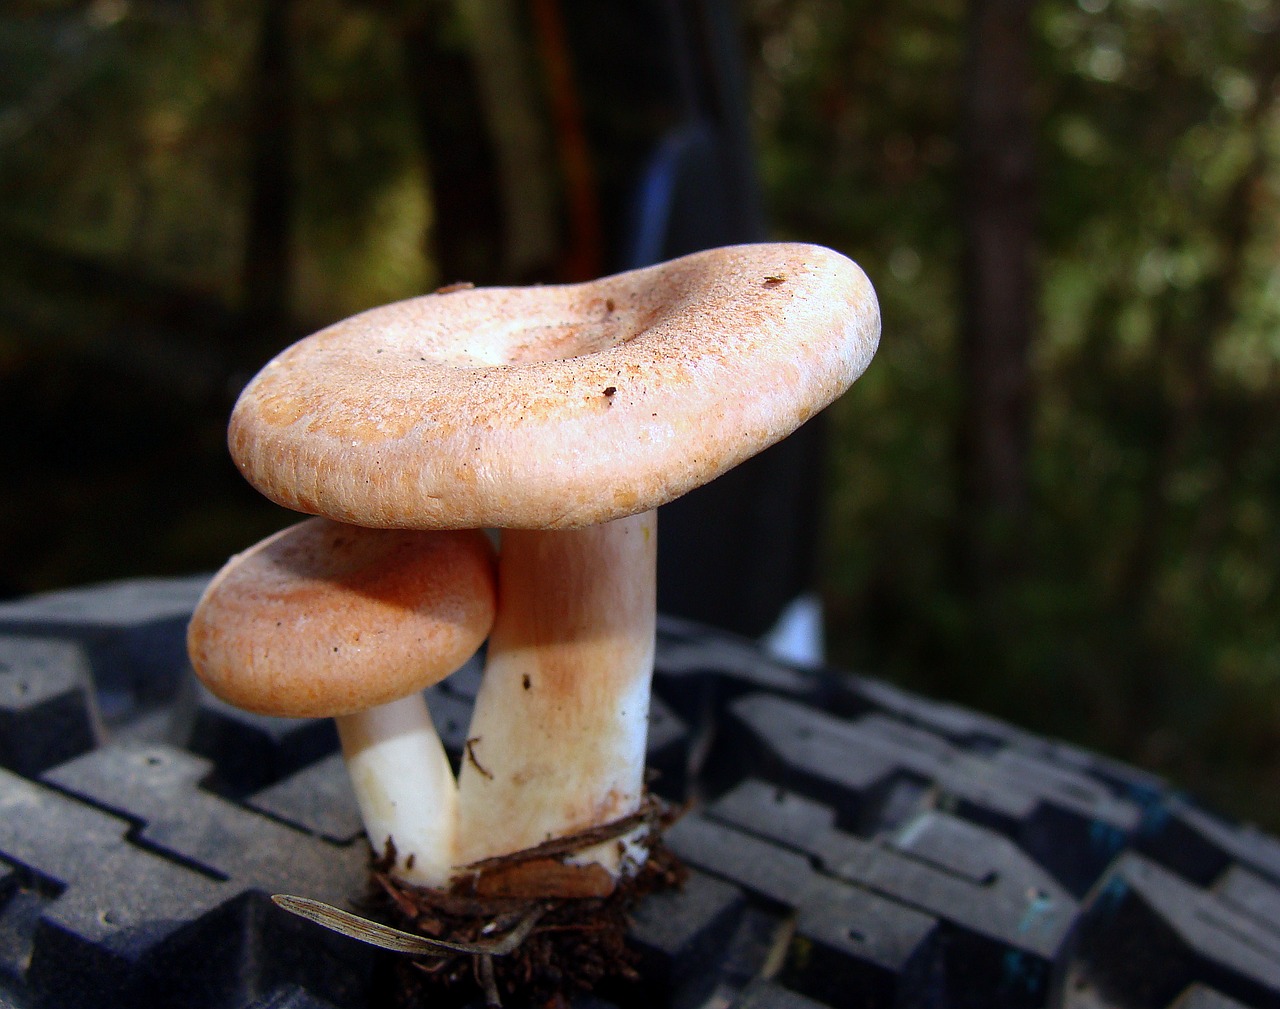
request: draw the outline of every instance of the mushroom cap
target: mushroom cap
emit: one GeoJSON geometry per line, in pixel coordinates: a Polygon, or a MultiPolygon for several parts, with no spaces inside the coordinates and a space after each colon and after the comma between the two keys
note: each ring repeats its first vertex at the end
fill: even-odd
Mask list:
{"type": "Polygon", "coordinates": [[[493,550],[484,534],[475,530],[433,532],[363,529],[316,517],[291,526],[230,559],[213,579],[197,605],[188,630],[188,650],[195,672],[213,694],[238,707],[264,714],[295,717],[327,717],[353,713],[396,700],[438,682],[464,664],[484,640],[493,624],[496,592],[493,550]]]}
{"type": "Polygon", "coordinates": [[[364,526],[412,528],[571,528],[592,525],[657,507],[699,486],[781,439],[844,392],[870,362],[881,326],[873,287],[854,262],[826,248],[797,244],[761,244],[717,249],[586,283],[550,287],[473,289],[424,296],[366,311],[302,340],[270,361],[240,395],[228,430],[231,454],[250,483],[278,504],[364,526]]]}

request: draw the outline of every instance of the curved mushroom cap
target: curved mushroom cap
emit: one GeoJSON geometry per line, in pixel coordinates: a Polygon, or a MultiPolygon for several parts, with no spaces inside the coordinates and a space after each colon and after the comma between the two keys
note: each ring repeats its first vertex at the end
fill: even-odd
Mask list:
{"type": "Polygon", "coordinates": [[[283,530],[228,561],[209,585],[198,604],[188,630],[188,652],[198,676],[215,695],[238,707],[264,714],[297,717],[328,717],[360,711],[404,697],[439,681],[460,667],[480,646],[494,622],[495,582],[493,551],[483,533],[472,530],[425,532],[361,529],[322,519],[311,519],[283,530]]]}
{"type": "Polygon", "coordinates": [[[472,289],[424,296],[362,313],[300,341],[269,362],[242,393],[228,432],[231,454],[251,484],[280,505],[365,526],[415,528],[572,528],[599,523],[659,506],[726,471],[786,435],[838,397],[864,370],[879,340],[879,313],[871,283],[852,261],[826,248],[795,244],[763,244],[717,249],[588,283],[553,287],[472,289]]]}

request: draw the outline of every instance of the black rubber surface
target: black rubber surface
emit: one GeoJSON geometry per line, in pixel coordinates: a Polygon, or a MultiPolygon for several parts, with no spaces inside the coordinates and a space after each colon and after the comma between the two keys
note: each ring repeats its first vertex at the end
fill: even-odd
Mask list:
{"type": "MultiPolygon", "coordinates": [[[[578,1000],[578,1008],[1033,1007],[1191,1009],[1280,1006],[1280,841],[1209,813],[1150,775],[969,711],[920,699],[873,680],[789,669],[742,641],[678,621],[662,622],[649,753],[660,793],[694,807],[670,832],[669,843],[693,868],[686,888],[647,900],[637,914],[632,937],[641,954],[642,981],[578,1000]]],[[[371,950],[284,914],[267,899],[280,890],[342,903],[362,888],[366,851],[330,723],[249,716],[210,699],[191,681],[183,649],[185,623],[204,578],[111,584],[0,605],[0,1009],[161,1006],[200,1009],[337,1009],[384,1005],[385,961],[371,950]]],[[[454,754],[462,742],[479,670],[471,667],[431,692],[432,712],[454,754]]]]}

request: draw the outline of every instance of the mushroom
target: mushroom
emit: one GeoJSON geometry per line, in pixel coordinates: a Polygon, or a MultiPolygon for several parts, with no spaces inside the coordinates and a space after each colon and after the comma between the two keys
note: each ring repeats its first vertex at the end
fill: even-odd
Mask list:
{"type": "MultiPolygon", "coordinates": [[[[879,314],[872,287],[856,264],[829,249],[799,243],[721,248],[579,285],[444,291],[364,312],[300,341],[270,361],[241,394],[229,426],[230,453],[250,483],[284,506],[371,527],[501,529],[498,611],[460,778],[458,858],[467,863],[518,851],[635,813],[642,801],[644,752],[655,621],[655,509],[778,441],[840,395],[866,367],[878,342],[879,314]]],[[[627,866],[626,846],[610,842],[582,856],[613,878],[627,866]]]]}
{"type": "Polygon", "coordinates": [[[197,603],[188,631],[188,650],[196,673],[212,693],[235,706],[263,714],[292,717],[334,717],[369,841],[380,855],[390,845],[396,851],[395,875],[409,882],[436,887],[447,885],[455,859],[457,789],[454,775],[421,692],[461,667],[477,650],[494,622],[495,594],[492,546],[480,530],[424,532],[359,528],[316,517],[283,530],[226,562],[197,603]]]}

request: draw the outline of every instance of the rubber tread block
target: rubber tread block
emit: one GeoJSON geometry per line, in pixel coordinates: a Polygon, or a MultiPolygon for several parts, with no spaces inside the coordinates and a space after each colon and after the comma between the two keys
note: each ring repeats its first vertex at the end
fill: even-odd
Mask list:
{"type": "Polygon", "coordinates": [[[88,660],[81,646],[74,642],[18,636],[0,636],[0,765],[30,778],[99,744],[102,734],[88,660]]]}
{"type": "Polygon", "coordinates": [[[804,993],[823,1000],[840,991],[863,990],[883,1004],[925,997],[927,986],[933,983],[938,955],[936,919],[817,872],[808,859],[697,814],[688,814],[673,827],[666,839],[673,850],[695,867],[735,883],[754,896],[795,915],[795,937],[788,957],[804,993]]]}
{"type": "Polygon", "coordinates": [[[137,579],[42,594],[0,604],[0,627],[9,633],[55,637],[80,642],[85,648],[100,690],[99,701],[104,717],[110,723],[133,716],[139,708],[171,699],[181,682],[174,672],[186,666],[186,626],[193,607],[211,576],[200,575],[179,579],[137,579]]]}
{"type": "Polygon", "coordinates": [[[862,709],[877,709],[907,723],[925,728],[956,744],[975,749],[994,748],[1007,745],[1021,735],[1020,730],[994,717],[952,704],[920,697],[885,682],[861,677],[843,678],[845,692],[858,700],[855,704],[846,703],[838,713],[848,716],[862,709]]]}
{"type": "MultiPolygon", "coordinates": [[[[0,853],[24,865],[36,879],[61,891],[40,910],[24,980],[41,1005],[170,1005],[187,1009],[238,1004],[272,978],[297,978],[320,991],[346,993],[348,1004],[359,1004],[366,985],[369,955],[364,948],[318,930],[272,906],[265,895],[277,888],[344,904],[361,878],[367,855],[363,843],[340,847],[288,828],[197,787],[209,763],[172,747],[111,744],[54,769],[46,780],[60,788],[58,794],[29,785],[66,812],[67,851],[42,851],[32,860],[33,837],[23,858],[21,838],[0,838],[0,853]],[[90,908],[68,919],[68,911],[84,904],[90,908]],[[58,967],[63,961],[75,965],[71,972],[58,967]]],[[[0,781],[0,793],[12,803],[12,792],[0,781]]],[[[47,810],[37,812],[49,829],[47,810]]]]}
{"type": "Polygon", "coordinates": [[[1044,815],[1065,821],[1052,824],[1056,847],[1064,846],[1059,832],[1068,821],[1086,825],[1086,847],[1093,848],[1100,828],[1108,835],[1099,859],[1106,861],[1141,824],[1141,812],[1135,805],[1115,798],[1110,789],[1073,769],[1061,767],[1015,748],[1001,748],[974,755],[930,734],[879,715],[870,715],[854,721],[859,741],[883,743],[898,761],[909,762],[912,754],[928,754],[929,759],[916,768],[935,780],[973,777],[974,785],[948,790],[960,801],[976,805],[974,818],[980,822],[990,817],[999,822],[1008,813],[1010,827],[1019,822],[1024,832],[1036,829],[1026,823],[1044,815]]]}
{"type": "Polygon", "coordinates": [[[1062,951],[1078,905],[1068,892],[1005,837],[942,813],[926,811],[894,835],[869,842],[834,829],[835,814],[827,807],[759,781],[749,780],[713,804],[707,815],[812,857],[824,872],[930,914],[944,924],[947,973],[952,991],[984,991],[983,999],[993,1005],[1039,1005],[1046,994],[1054,964],[1062,951]]]}
{"type": "Polygon", "coordinates": [[[1123,854],[1097,887],[1081,916],[1070,961],[1075,991],[1095,991],[1099,998],[1137,1009],[1164,1009],[1186,989],[1198,983],[1252,1006],[1280,1006],[1280,921],[1258,918],[1255,906],[1242,910],[1237,902],[1198,887],[1139,854],[1123,854]]]}
{"type": "Polygon", "coordinates": [[[748,903],[737,919],[724,954],[717,964],[708,965],[717,974],[719,982],[709,1001],[714,1004],[736,999],[736,994],[744,989],[756,978],[776,976],[790,948],[795,933],[795,915],[790,913],[781,913],[748,903]]]}
{"type": "Polygon", "coordinates": [[[702,642],[674,641],[664,635],[659,636],[655,653],[655,693],[671,704],[676,714],[689,723],[698,724],[709,705],[721,706],[729,699],[750,690],[762,690],[816,702],[833,691],[833,681],[811,670],[802,670],[769,658],[751,643],[715,633],[703,636],[702,642]]]}
{"type": "Polygon", "coordinates": [[[320,718],[295,719],[263,715],[241,710],[212,695],[200,684],[189,681],[189,689],[193,691],[195,708],[189,720],[189,728],[179,741],[192,752],[210,759],[216,772],[210,786],[227,795],[239,797],[264,789],[339,748],[337,733],[332,719],[320,718]]]}
{"type": "Polygon", "coordinates": [[[656,894],[639,905],[633,913],[632,940],[641,957],[639,968],[644,980],[644,988],[653,1005],[667,1004],[678,998],[686,1004],[701,1004],[716,982],[718,971],[707,970],[707,965],[724,960],[737,926],[745,911],[745,899],[738,888],[695,870],[680,889],[656,894]]]}
{"type": "Polygon", "coordinates": [[[227,884],[131,842],[131,823],[4,771],[0,771],[0,857],[26,876],[30,884],[12,896],[25,892],[27,905],[18,917],[34,930],[24,941],[9,946],[20,951],[21,961],[3,964],[5,975],[22,975],[37,1002],[90,998],[105,1005],[118,1004],[120,994],[135,987],[147,961],[153,960],[192,920],[220,906],[235,894],[227,884]],[[38,917],[33,915],[30,894],[46,894],[38,917]]]}
{"type": "Polygon", "coordinates": [[[197,787],[210,770],[209,762],[172,747],[126,743],[110,745],[54,769],[45,779],[65,791],[140,821],[137,838],[235,884],[235,888],[270,891],[285,881],[303,895],[334,903],[345,903],[352,895],[349,881],[360,879],[368,858],[363,842],[342,846],[302,834],[255,811],[197,787]]]}
{"type": "MultiPolygon", "coordinates": [[[[693,865],[689,889],[642,903],[635,921],[645,980],[573,1001],[574,1009],[893,1006],[962,1007],[1059,1004],[1075,1009],[1254,1009],[1278,1005],[1280,842],[1204,811],[1150,774],[990,718],[867,679],[788,667],[735,636],[661,617],[649,760],[664,771],[660,793],[708,798],[671,831],[670,844],[693,865]],[[1045,992],[1045,974],[1056,957],[1054,991],[1045,992]]],[[[84,676],[92,671],[109,745],[77,728],[31,730],[56,737],[39,756],[0,756],[23,775],[0,771],[0,1009],[133,1009],[371,1009],[385,992],[368,948],[279,911],[267,892],[294,892],[342,903],[364,884],[365,844],[329,720],[257,720],[197,694],[181,647],[185,620],[205,578],[90,587],[0,606],[0,659],[15,654],[39,674],[0,710],[23,713],[0,730],[0,749],[42,716],[29,690],[93,711],[84,676]]],[[[434,718],[455,755],[462,747],[482,669],[478,659],[428,693],[434,718]]]]}
{"type": "Polygon", "coordinates": [[[334,1004],[337,1009],[353,1009],[367,1004],[373,960],[371,949],[315,927],[275,907],[264,894],[250,892],[241,895],[229,905],[195,922],[181,954],[171,958],[150,988],[151,1002],[180,1009],[222,1009],[253,1004],[263,992],[292,987],[325,994],[322,1005],[334,1004]]]}
{"type": "Polygon", "coordinates": [[[773,776],[785,781],[802,780],[814,797],[841,810],[841,826],[865,833],[878,824],[881,799],[895,780],[913,775],[939,794],[938,804],[1014,839],[1074,893],[1082,893],[1142,821],[1142,811],[1093,780],[1018,753],[973,754],[923,730],[876,715],[844,720],[779,697],[757,693],[738,698],[730,707],[735,718],[774,757],[773,776]]]}
{"type": "Polygon", "coordinates": [[[342,754],[336,751],[269,787],[245,797],[245,805],[284,822],[342,845],[355,843],[363,834],[364,828],[342,754]]]}
{"type": "Polygon", "coordinates": [[[0,625],[11,628],[29,625],[43,625],[80,631],[86,628],[114,629],[150,626],[172,620],[186,622],[212,576],[207,573],[184,577],[122,580],[32,595],[20,600],[0,603],[0,625]]]}

